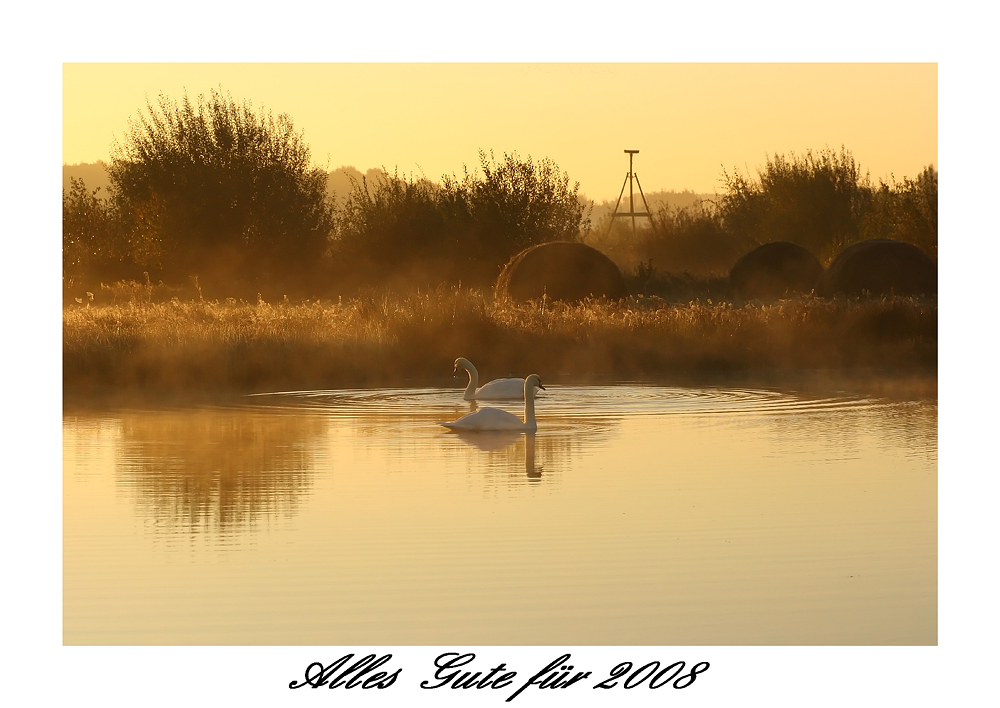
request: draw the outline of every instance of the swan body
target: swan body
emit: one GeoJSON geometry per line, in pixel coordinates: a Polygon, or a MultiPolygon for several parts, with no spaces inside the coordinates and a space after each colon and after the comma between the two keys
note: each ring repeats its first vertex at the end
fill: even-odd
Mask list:
{"type": "Polygon", "coordinates": [[[537,430],[534,407],[534,397],[536,389],[545,390],[536,374],[532,374],[524,380],[522,393],[525,401],[524,421],[508,411],[489,407],[480,409],[464,416],[453,422],[438,422],[443,426],[450,429],[460,431],[522,431],[533,432],[537,430]]]}
{"type": "Polygon", "coordinates": [[[512,399],[523,399],[525,389],[524,385],[525,380],[521,378],[506,378],[493,380],[478,388],[479,375],[476,368],[470,361],[464,358],[459,358],[455,360],[454,370],[455,374],[461,368],[469,373],[469,382],[463,396],[464,400],[489,400],[512,399]]]}

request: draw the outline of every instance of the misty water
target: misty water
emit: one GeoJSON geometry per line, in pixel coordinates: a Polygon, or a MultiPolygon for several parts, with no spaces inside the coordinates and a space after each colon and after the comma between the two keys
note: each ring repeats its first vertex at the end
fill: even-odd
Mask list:
{"type": "MultiPolygon", "coordinates": [[[[537,398],[538,434],[454,434],[434,424],[472,410],[457,388],[295,392],[251,397],[234,406],[64,412],[64,642],[70,644],[479,645],[933,644],[937,642],[937,398],[883,398],[857,395],[729,388],[674,388],[634,385],[578,387],[550,386],[537,398]]],[[[520,403],[501,404],[519,413],[520,403]]]]}

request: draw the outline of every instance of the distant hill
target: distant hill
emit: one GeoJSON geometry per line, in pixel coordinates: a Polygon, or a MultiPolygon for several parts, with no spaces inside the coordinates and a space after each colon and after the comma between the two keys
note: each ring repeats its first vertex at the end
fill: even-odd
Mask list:
{"type": "MultiPolygon", "coordinates": [[[[674,209],[690,207],[702,201],[711,201],[717,199],[717,194],[697,193],[687,190],[679,192],[675,191],[660,190],[652,192],[643,192],[650,211],[654,214],[665,206],[674,209]]],[[[618,199],[599,202],[594,202],[591,218],[592,223],[596,224],[602,218],[612,213],[618,199]]],[[[636,188],[633,195],[633,204],[636,212],[646,211],[642,196],[636,188]]],[[[629,209],[629,196],[626,190],[618,204],[618,213],[627,213],[629,209]]],[[[590,202],[584,197],[585,203],[590,202]]]]}
{"type": "Polygon", "coordinates": [[[87,187],[92,192],[100,186],[99,196],[105,196],[109,182],[105,163],[100,161],[95,163],[82,163],[71,165],[63,165],[63,191],[70,190],[70,178],[82,179],[87,187]]]}
{"type": "MultiPolygon", "coordinates": [[[[104,162],[99,161],[95,163],[82,163],[70,165],[63,165],[63,190],[69,190],[71,178],[82,179],[90,192],[97,188],[101,188],[100,196],[104,196],[110,183],[104,162]]],[[[351,190],[351,178],[360,183],[364,176],[370,181],[383,174],[383,170],[376,168],[370,169],[364,173],[352,166],[342,166],[330,171],[327,186],[329,194],[336,196],[338,204],[342,204],[351,190]]]]}
{"type": "Polygon", "coordinates": [[[370,169],[364,173],[352,166],[342,166],[330,171],[327,183],[328,196],[334,196],[339,207],[344,203],[352,188],[352,180],[360,184],[363,177],[370,182],[385,174],[382,169],[374,168],[370,169]]]}
{"type": "MultiPolygon", "coordinates": [[[[338,206],[343,204],[352,188],[352,179],[360,184],[363,177],[370,182],[385,174],[382,169],[372,168],[364,172],[352,166],[344,165],[330,171],[327,182],[328,194],[335,196],[338,206]]],[[[90,191],[100,187],[99,195],[103,196],[106,192],[109,182],[105,163],[100,161],[95,163],[82,163],[71,165],[63,165],[63,190],[69,190],[71,177],[82,179],[90,191]]],[[[654,213],[664,205],[674,208],[683,208],[691,206],[702,200],[710,200],[716,198],[716,194],[702,194],[685,190],[680,192],[661,190],[644,194],[650,209],[654,213]]],[[[593,224],[614,210],[616,200],[594,202],[591,218],[593,224]]],[[[634,199],[636,211],[643,211],[643,202],[636,188],[634,199]]],[[[628,193],[623,195],[618,212],[628,212],[628,193]]],[[[590,200],[584,195],[580,195],[581,201],[590,205],[590,200]]]]}

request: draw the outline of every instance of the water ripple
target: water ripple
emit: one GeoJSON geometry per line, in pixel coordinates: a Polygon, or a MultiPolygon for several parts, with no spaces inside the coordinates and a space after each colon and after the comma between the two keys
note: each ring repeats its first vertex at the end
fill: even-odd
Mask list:
{"type": "MultiPolygon", "coordinates": [[[[565,419],[601,419],[640,415],[739,415],[824,413],[836,410],[867,409],[883,405],[878,399],[853,396],[808,397],[777,391],[727,388],[697,389],[628,385],[602,386],[553,386],[538,395],[536,405],[537,415],[565,419]]],[[[257,394],[248,398],[248,404],[270,408],[315,409],[334,416],[384,415],[425,417],[474,409],[474,404],[461,400],[459,389],[416,388],[412,389],[375,389],[298,391],[257,394]]],[[[487,401],[480,405],[504,408],[516,412],[523,410],[523,403],[516,401],[487,401]]]]}

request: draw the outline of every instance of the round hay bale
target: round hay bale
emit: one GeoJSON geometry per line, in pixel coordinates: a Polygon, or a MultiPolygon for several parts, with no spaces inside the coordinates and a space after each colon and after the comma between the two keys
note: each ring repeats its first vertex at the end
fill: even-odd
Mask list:
{"type": "Polygon", "coordinates": [[[740,258],[730,271],[727,296],[743,299],[775,299],[788,294],[810,292],[816,285],[823,272],[822,264],[809,250],[791,242],[777,241],[758,246],[740,258]]]}
{"type": "Polygon", "coordinates": [[[892,293],[899,295],[935,295],[937,291],[937,264],[917,247],[908,243],[887,239],[873,239],[856,243],[843,250],[833,261],[821,277],[817,291],[822,296],[841,294],[852,296],[860,295],[866,292],[872,295],[884,295],[892,293]]]}
{"type": "Polygon", "coordinates": [[[615,263],[598,250],[583,244],[574,242],[556,241],[541,244],[528,248],[514,256],[506,265],[497,280],[495,294],[498,299],[509,299],[520,302],[540,299],[545,295],[550,300],[577,301],[589,296],[616,299],[627,296],[627,291],[621,273],[615,263]]]}

